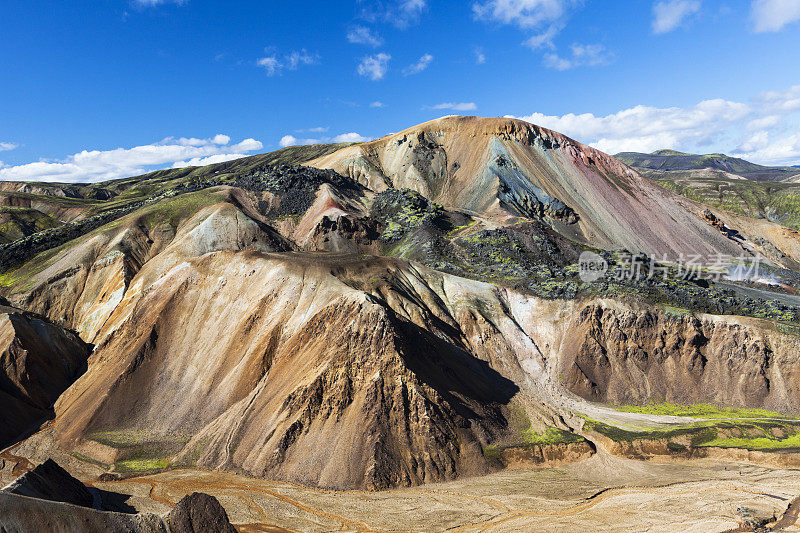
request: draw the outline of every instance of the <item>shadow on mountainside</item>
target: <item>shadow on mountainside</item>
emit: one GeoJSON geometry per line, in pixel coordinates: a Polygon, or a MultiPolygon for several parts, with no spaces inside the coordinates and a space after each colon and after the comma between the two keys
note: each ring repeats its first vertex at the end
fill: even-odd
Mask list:
{"type": "MultiPolygon", "coordinates": [[[[437,391],[458,414],[468,420],[484,420],[488,417],[494,422],[506,427],[507,423],[498,408],[508,404],[520,389],[514,382],[504,377],[490,366],[450,340],[438,337],[427,330],[399,317],[391,311],[393,324],[400,338],[401,351],[405,364],[423,382],[437,391]],[[476,410],[484,411],[479,414],[476,410]]],[[[430,317],[434,323],[435,328],[451,338],[460,336],[459,332],[437,318],[430,317]]]]}

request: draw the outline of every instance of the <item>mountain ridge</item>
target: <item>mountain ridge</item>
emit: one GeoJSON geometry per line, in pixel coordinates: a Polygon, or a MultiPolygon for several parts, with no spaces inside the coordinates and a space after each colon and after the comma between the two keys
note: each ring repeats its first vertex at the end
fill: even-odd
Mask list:
{"type": "Polygon", "coordinates": [[[701,155],[661,149],[648,154],[636,152],[618,152],[614,157],[635,168],[666,172],[713,169],[748,179],[767,181],[780,181],[797,176],[796,166],[765,166],[749,162],[743,159],[718,153],[701,155]]]}

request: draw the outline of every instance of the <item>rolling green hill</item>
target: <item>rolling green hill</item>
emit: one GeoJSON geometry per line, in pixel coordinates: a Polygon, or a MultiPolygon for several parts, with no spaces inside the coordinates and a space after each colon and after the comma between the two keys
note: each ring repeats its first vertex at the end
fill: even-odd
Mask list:
{"type": "Polygon", "coordinates": [[[707,169],[720,171],[753,180],[766,181],[779,181],[799,174],[797,167],[771,167],[759,165],[742,159],[717,153],[702,155],[685,153],[672,150],[658,150],[650,154],[634,152],[626,152],[615,154],[616,158],[640,171],[652,170],[666,172],[702,170],[707,169]]]}

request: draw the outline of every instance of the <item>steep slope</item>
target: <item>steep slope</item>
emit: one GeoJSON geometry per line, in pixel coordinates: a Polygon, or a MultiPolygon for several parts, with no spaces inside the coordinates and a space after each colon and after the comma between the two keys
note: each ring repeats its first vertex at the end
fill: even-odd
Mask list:
{"type": "Polygon", "coordinates": [[[36,209],[12,207],[0,207],[0,244],[8,243],[40,231],[60,226],[61,222],[36,209]]]}
{"type": "Polygon", "coordinates": [[[133,278],[146,262],[152,275],[148,282],[184,259],[212,251],[228,249],[289,250],[292,246],[273,229],[262,222],[257,212],[242,203],[247,201],[238,190],[220,187],[182,195],[145,207],[57,248],[47,251],[16,269],[4,273],[7,297],[21,307],[40,313],[77,331],[85,339],[92,343],[96,332],[123,298],[133,278]]]}
{"type": "Polygon", "coordinates": [[[655,185],[612,157],[549,130],[514,119],[487,119],[472,117],[444,117],[372,142],[346,148],[308,163],[312,166],[334,169],[379,193],[388,187],[413,189],[443,206],[498,221],[520,216],[545,220],[565,236],[603,248],[620,248],[676,257],[683,252],[707,256],[717,252],[738,255],[743,250],[702,220],[699,207],[655,185]]]}
{"type": "Polygon", "coordinates": [[[561,353],[560,370],[565,385],[580,396],[596,401],[618,404],[642,404],[655,397],[681,406],[703,403],[773,409],[787,413],[796,413],[800,408],[800,395],[796,393],[800,375],[800,360],[796,355],[800,349],[800,339],[793,335],[776,335],[764,322],[742,319],[724,319],[707,315],[694,316],[687,314],[670,315],[645,308],[612,306],[596,304],[583,307],[568,336],[572,340],[568,348],[561,353]]]}
{"type": "Polygon", "coordinates": [[[0,390],[0,403],[2,407],[2,422],[0,426],[0,448],[8,446],[34,429],[42,422],[52,416],[52,405],[61,393],[71,385],[85,369],[91,346],[84,343],[76,335],[53,324],[38,316],[6,306],[0,306],[0,390]]]}
{"type": "MultiPolygon", "coordinates": [[[[631,152],[618,153],[614,157],[626,164],[641,171],[651,170],[665,172],[673,172],[682,171],[687,172],[682,177],[689,177],[690,171],[715,171],[742,178],[762,181],[780,181],[798,175],[798,167],[771,167],[755,164],[743,159],[720,154],[697,155],[669,150],[658,150],[650,154],[631,152]]],[[[703,175],[692,174],[695,178],[703,175]]]]}
{"type": "Polygon", "coordinates": [[[360,259],[219,252],[179,265],[139,296],[125,300],[104,326],[88,374],[58,401],[55,430],[66,447],[82,446],[82,454],[96,453],[90,441],[122,430],[147,442],[186,442],[178,460],[218,468],[242,469],[253,474],[323,486],[380,488],[446,479],[487,471],[481,445],[502,436],[508,425],[502,411],[519,388],[470,354],[467,342],[439,298],[415,269],[376,259],[365,263],[360,259]],[[352,287],[372,283],[370,293],[352,287]]]}

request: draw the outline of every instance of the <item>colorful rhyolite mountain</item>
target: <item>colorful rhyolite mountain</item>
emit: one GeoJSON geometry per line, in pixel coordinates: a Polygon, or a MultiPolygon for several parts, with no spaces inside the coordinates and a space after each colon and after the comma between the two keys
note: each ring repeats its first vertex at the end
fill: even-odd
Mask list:
{"type": "MultiPolygon", "coordinates": [[[[618,435],[613,426],[654,427],[690,420],[618,411],[608,404],[666,401],[768,409],[792,416],[800,407],[800,343],[792,331],[797,309],[788,304],[754,304],[760,289],[749,287],[748,299],[713,286],[671,280],[642,286],[580,283],[574,265],[581,250],[626,250],[677,257],[681,254],[765,254],[776,273],[797,266],[800,254],[799,234],[775,224],[711,208],[670,193],[612,157],[548,130],[518,120],[445,117],[365,144],[283,152],[280,163],[305,163],[300,167],[244,160],[205,168],[163,172],[99,187],[111,193],[70,224],[17,241],[36,253],[25,255],[15,243],[1,247],[3,295],[50,325],[27,330],[6,328],[49,358],[48,345],[28,339],[35,334],[54,339],[48,328],[72,330],[93,347],[85,372],[55,401],[53,422],[13,450],[32,459],[54,451],[116,472],[190,465],[324,487],[381,489],[486,473],[506,463],[502,451],[549,445],[548,456],[580,457],[618,435]],[[88,220],[95,225],[76,238],[70,230],[88,220]],[[140,186],[156,193],[143,199],[140,186]]],[[[784,419],[773,434],[791,438],[798,428],[784,419]]]]}

